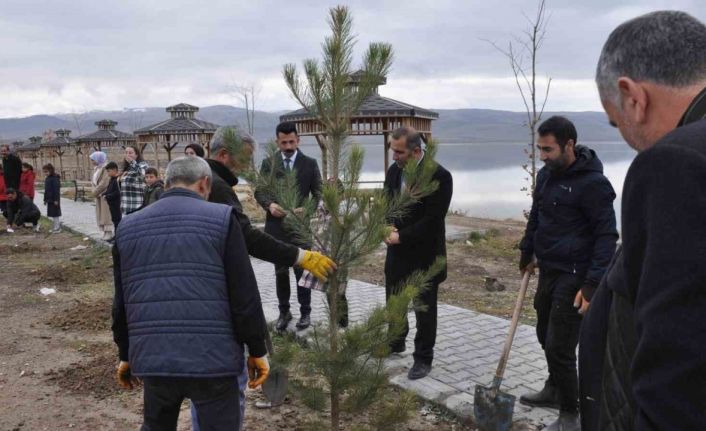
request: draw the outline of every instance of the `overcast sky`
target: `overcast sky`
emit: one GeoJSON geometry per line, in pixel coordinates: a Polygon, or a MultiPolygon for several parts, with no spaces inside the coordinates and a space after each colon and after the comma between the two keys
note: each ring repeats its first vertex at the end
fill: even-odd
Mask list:
{"type": "MultiPolygon", "coordinates": [[[[323,1],[222,0],[124,0],[107,2],[98,0],[0,0],[0,117],[158,106],[184,102],[197,105],[238,104],[227,88],[234,83],[256,82],[262,87],[257,108],[270,111],[296,108],[280,76],[283,64],[293,62],[299,65],[304,58],[320,57],[320,43],[329,32],[326,21],[328,7],[340,3],[323,1]]],[[[363,0],[347,2],[355,16],[354,28],[358,36],[356,61],[370,41],[388,41],[395,48],[395,61],[387,83],[380,94],[429,108],[485,108],[523,110],[506,59],[483,39],[504,45],[527,27],[523,12],[533,16],[536,6],[535,0],[407,0],[403,1],[363,0]]],[[[689,12],[706,21],[706,8],[701,0],[594,0],[590,1],[547,0],[550,18],[546,42],[540,54],[540,74],[553,78],[548,110],[601,110],[593,82],[594,67],[602,45],[612,28],[623,21],[649,11],[670,8],[689,12]]]]}

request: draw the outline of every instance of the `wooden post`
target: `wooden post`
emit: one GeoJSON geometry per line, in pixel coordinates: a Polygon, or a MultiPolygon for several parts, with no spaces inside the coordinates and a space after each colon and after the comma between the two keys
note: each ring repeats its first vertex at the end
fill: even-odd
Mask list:
{"type": "Polygon", "coordinates": [[[383,134],[384,138],[384,174],[386,174],[389,166],[389,142],[388,138],[389,134],[388,132],[384,132],[383,134]]]}

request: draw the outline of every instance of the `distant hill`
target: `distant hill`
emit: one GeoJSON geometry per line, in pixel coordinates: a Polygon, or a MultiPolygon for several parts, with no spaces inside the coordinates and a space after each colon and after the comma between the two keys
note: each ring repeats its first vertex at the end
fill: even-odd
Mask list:
{"type": "MultiPolygon", "coordinates": [[[[0,118],[0,139],[4,141],[24,140],[31,136],[40,135],[48,129],[66,128],[72,130],[72,136],[89,133],[95,130],[94,122],[103,119],[110,119],[118,122],[117,130],[128,132],[170,118],[163,108],[154,107],[140,110],[104,111],[92,111],[77,117],[71,114],[39,115],[21,118],[0,118]]],[[[524,142],[527,138],[527,133],[523,125],[526,120],[526,113],[483,109],[438,109],[441,118],[433,123],[433,135],[441,142],[524,142]]],[[[600,112],[569,112],[553,113],[547,112],[544,118],[556,114],[564,115],[571,119],[577,126],[580,141],[621,141],[618,131],[610,126],[604,113],[600,112]]],[[[246,124],[245,109],[224,105],[202,107],[196,117],[218,124],[246,124]]],[[[272,139],[280,112],[271,112],[257,111],[255,115],[255,136],[260,143],[272,139]]]]}

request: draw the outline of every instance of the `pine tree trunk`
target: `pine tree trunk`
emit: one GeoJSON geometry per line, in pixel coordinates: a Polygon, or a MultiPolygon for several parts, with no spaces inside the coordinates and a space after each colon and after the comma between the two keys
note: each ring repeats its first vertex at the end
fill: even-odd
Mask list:
{"type": "Polygon", "coordinates": [[[326,142],[326,138],[321,135],[316,135],[316,139],[321,151],[321,160],[322,164],[321,168],[323,181],[325,181],[329,178],[328,175],[328,154],[326,142]]]}
{"type": "MultiPolygon", "coordinates": [[[[335,358],[338,351],[338,294],[337,296],[339,285],[337,277],[335,274],[329,280],[328,294],[329,296],[329,321],[330,343],[330,352],[331,358],[335,358]]],[[[332,431],[338,431],[340,422],[339,401],[339,396],[336,381],[330,382],[331,428],[332,431]]]]}

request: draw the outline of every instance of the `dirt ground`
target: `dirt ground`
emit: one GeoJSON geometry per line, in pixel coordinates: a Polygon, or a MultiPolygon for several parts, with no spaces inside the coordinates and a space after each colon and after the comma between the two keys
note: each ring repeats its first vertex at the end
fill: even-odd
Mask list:
{"type": "MultiPolygon", "coordinates": [[[[511,317],[517,296],[521,279],[518,269],[519,251],[517,247],[523,235],[525,226],[523,222],[512,220],[494,220],[451,215],[447,217],[447,224],[468,227],[471,231],[468,238],[447,243],[447,255],[448,279],[439,287],[439,301],[484,313],[507,318],[511,317]],[[490,285],[490,291],[487,287],[486,277],[496,278],[497,282],[490,285]],[[505,290],[498,290],[498,283],[503,286],[505,290]]],[[[384,265],[386,249],[382,245],[376,253],[370,255],[357,267],[351,271],[351,278],[378,284],[384,284],[384,265]]],[[[536,290],[536,276],[530,282],[523,308],[522,323],[534,325],[536,321],[536,315],[532,305],[532,299],[536,290]]]]}
{"type": "MultiPolygon", "coordinates": [[[[83,430],[137,430],[141,421],[141,390],[127,392],[119,389],[112,378],[117,362],[117,352],[109,329],[112,288],[111,261],[107,250],[95,247],[81,237],[66,232],[55,235],[19,230],[14,234],[0,233],[0,329],[0,431],[83,430]],[[45,295],[39,292],[41,288],[54,289],[55,293],[45,295]]],[[[259,391],[249,393],[245,429],[250,431],[281,430],[304,430],[306,422],[318,416],[295,399],[290,399],[282,406],[272,410],[257,410],[253,404],[262,397],[259,391]]],[[[441,430],[473,430],[468,426],[463,426],[439,410],[421,402],[409,423],[397,429],[414,431],[441,430]]],[[[180,416],[179,430],[191,430],[188,406],[185,402],[180,416]]],[[[361,421],[351,421],[346,424],[346,430],[361,421]]]]}

